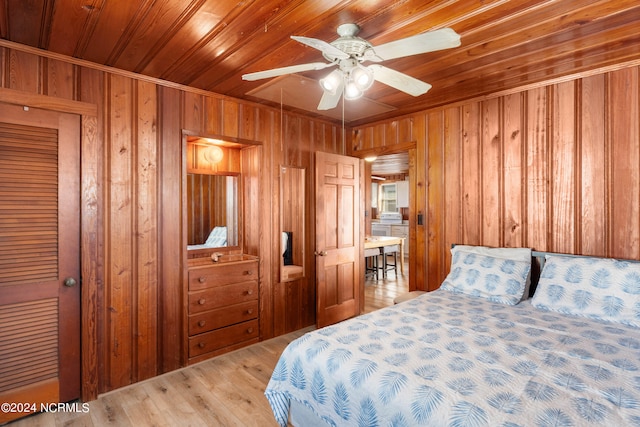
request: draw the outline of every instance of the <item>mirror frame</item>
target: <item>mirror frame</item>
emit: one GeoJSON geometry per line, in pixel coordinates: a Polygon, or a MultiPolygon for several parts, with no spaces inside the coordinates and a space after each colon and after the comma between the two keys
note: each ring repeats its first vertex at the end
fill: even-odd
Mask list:
{"type": "Polygon", "coordinates": [[[307,203],[306,190],[306,168],[297,166],[285,165],[280,165],[279,173],[280,201],[279,209],[280,215],[278,241],[280,265],[280,278],[281,282],[286,282],[300,279],[306,277],[306,207],[307,203]],[[285,227],[290,228],[287,224],[294,224],[298,225],[290,231],[294,232],[291,244],[293,245],[293,253],[292,258],[295,264],[287,265],[284,264],[284,253],[283,249],[284,243],[283,233],[286,231],[285,227]],[[284,176],[289,170],[296,171],[296,176],[291,179],[286,179],[284,176]],[[296,188],[287,188],[288,184],[293,182],[297,183],[296,188]],[[294,195],[298,195],[297,198],[298,203],[292,203],[294,195]],[[287,218],[287,214],[295,216],[294,218],[287,218]]]}
{"type": "MultiPolygon", "coordinates": [[[[192,131],[182,130],[182,151],[183,155],[182,164],[183,173],[182,174],[182,214],[184,218],[184,229],[183,233],[184,243],[184,248],[187,254],[187,258],[198,258],[211,256],[212,253],[216,252],[233,253],[242,252],[243,232],[243,201],[242,178],[240,168],[240,161],[237,170],[228,171],[222,170],[203,170],[196,168],[189,167],[189,161],[194,162],[194,159],[189,159],[190,153],[188,146],[198,139],[214,139],[219,141],[219,146],[222,147],[226,154],[237,150],[237,154],[241,159],[241,152],[245,144],[233,141],[233,138],[216,135],[210,135],[192,131]],[[189,218],[186,213],[187,191],[186,176],[191,173],[202,174],[211,174],[209,175],[232,176],[237,178],[235,198],[237,202],[236,211],[236,245],[220,247],[211,247],[196,249],[189,249],[187,235],[189,218]]],[[[190,154],[196,157],[196,152],[190,154]]]]}

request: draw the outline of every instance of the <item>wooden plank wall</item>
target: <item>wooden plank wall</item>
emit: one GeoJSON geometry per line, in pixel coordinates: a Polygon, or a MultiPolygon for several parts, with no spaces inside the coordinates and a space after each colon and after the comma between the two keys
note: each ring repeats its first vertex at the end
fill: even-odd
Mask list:
{"type": "MultiPolygon", "coordinates": [[[[282,126],[283,134],[279,149],[282,155],[277,159],[278,165],[293,166],[305,168],[305,189],[306,199],[305,222],[305,260],[306,276],[302,279],[281,283],[273,288],[274,294],[274,315],[276,319],[274,323],[274,335],[279,335],[296,330],[315,323],[315,222],[314,175],[314,152],[321,151],[342,154],[338,149],[343,142],[342,128],[333,126],[319,126],[314,122],[305,120],[304,117],[284,115],[282,126]],[[325,141],[325,145],[309,145],[313,141],[325,141]],[[298,144],[286,144],[285,141],[299,141],[298,144]],[[305,135],[312,135],[311,139],[305,135]],[[294,307],[295,312],[289,307],[294,307]]],[[[279,187],[272,189],[271,205],[278,206],[280,199],[279,187]]],[[[275,214],[272,218],[272,229],[280,229],[280,216],[275,214]]],[[[278,183],[280,174],[278,169],[272,169],[272,182],[278,183]]],[[[271,278],[273,283],[280,282],[279,270],[273,268],[273,274],[278,275],[271,278]]],[[[273,264],[281,262],[275,250],[273,264]]],[[[280,247],[279,241],[274,241],[272,248],[280,247]]]]}
{"type": "Polygon", "coordinates": [[[387,150],[394,145],[416,140],[417,158],[415,167],[416,213],[427,213],[427,222],[422,226],[416,225],[416,244],[411,244],[418,268],[426,265],[426,271],[411,272],[411,288],[436,289],[448,273],[451,243],[516,247],[523,246],[545,251],[640,259],[640,68],[631,67],[577,79],[424,112],[390,121],[375,123],[355,129],[351,152],[374,149],[387,150]]]}
{"type": "MultiPolygon", "coordinates": [[[[279,284],[279,258],[270,252],[279,245],[278,168],[282,164],[307,168],[307,195],[311,189],[314,151],[345,154],[345,146],[339,126],[331,122],[316,120],[270,108],[143,77],[6,42],[0,45],[0,87],[29,95],[44,95],[53,109],[66,103],[80,101],[96,106],[86,128],[96,133],[83,136],[82,148],[87,167],[83,172],[84,197],[83,216],[97,226],[97,234],[82,224],[84,297],[97,310],[83,310],[83,399],[91,400],[101,393],[178,368],[183,363],[181,349],[184,341],[182,324],[184,267],[186,243],[183,227],[182,195],[184,191],[182,129],[258,142],[243,158],[243,168],[251,168],[245,180],[245,250],[260,257],[261,297],[261,337],[265,339],[280,333],[313,324],[315,320],[315,273],[312,255],[307,258],[308,273],[306,278],[286,286],[279,284]]],[[[313,254],[313,215],[315,203],[310,197],[306,201],[306,253],[313,254]]]]}

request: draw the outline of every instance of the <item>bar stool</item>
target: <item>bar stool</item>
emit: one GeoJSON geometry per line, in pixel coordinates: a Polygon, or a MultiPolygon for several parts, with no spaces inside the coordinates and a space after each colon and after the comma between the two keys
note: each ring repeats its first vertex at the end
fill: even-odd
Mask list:
{"type": "Polygon", "coordinates": [[[381,253],[379,248],[370,248],[364,250],[365,256],[365,278],[369,276],[373,276],[377,281],[378,277],[378,272],[379,268],[378,261],[379,256],[381,253]]]}
{"type": "Polygon", "coordinates": [[[388,246],[382,246],[382,253],[383,263],[382,267],[383,273],[383,277],[386,277],[387,271],[393,270],[397,277],[397,254],[399,251],[399,245],[392,245],[388,246]],[[389,255],[393,256],[393,263],[391,263],[387,260],[389,255]]]}

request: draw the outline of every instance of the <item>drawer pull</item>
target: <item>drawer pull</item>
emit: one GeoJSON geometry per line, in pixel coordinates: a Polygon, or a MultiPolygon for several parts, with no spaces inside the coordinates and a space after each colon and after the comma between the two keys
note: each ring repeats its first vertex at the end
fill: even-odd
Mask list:
{"type": "Polygon", "coordinates": [[[206,281],[206,277],[205,276],[201,276],[198,278],[198,282],[203,283],[207,282],[206,281]]]}
{"type": "Polygon", "coordinates": [[[206,301],[205,298],[201,298],[198,300],[198,304],[200,305],[204,305],[206,301]]]}
{"type": "Polygon", "coordinates": [[[251,295],[253,294],[253,290],[249,289],[248,291],[247,289],[247,295],[251,295]]]}
{"type": "Polygon", "coordinates": [[[253,313],[253,309],[248,309],[247,312],[247,314],[252,314],[253,313]]]}
{"type": "Polygon", "coordinates": [[[246,270],[245,273],[247,275],[252,275],[253,273],[253,271],[251,270],[246,270]]]}
{"type": "Polygon", "coordinates": [[[198,345],[198,347],[202,349],[204,348],[206,344],[203,342],[199,342],[198,345]]]}
{"type": "Polygon", "coordinates": [[[204,320],[200,320],[198,323],[199,328],[200,327],[204,327],[206,323],[204,320]]]}
{"type": "Polygon", "coordinates": [[[252,329],[251,327],[247,329],[247,333],[249,334],[253,333],[253,327],[252,329]]]}

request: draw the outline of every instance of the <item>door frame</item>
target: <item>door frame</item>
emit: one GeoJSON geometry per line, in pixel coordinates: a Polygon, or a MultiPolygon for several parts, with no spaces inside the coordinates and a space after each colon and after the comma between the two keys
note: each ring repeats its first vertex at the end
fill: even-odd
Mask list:
{"type": "Polygon", "coordinates": [[[102,168],[99,161],[102,157],[102,146],[98,131],[98,107],[94,104],[19,91],[14,89],[0,88],[0,102],[8,104],[19,105],[25,108],[36,108],[58,112],[76,114],[80,116],[80,222],[80,247],[81,295],[80,314],[81,320],[81,400],[86,401],[95,400],[98,395],[98,322],[97,312],[98,296],[98,284],[103,281],[102,271],[99,267],[101,240],[99,232],[99,219],[102,213],[100,198],[102,168]]]}

